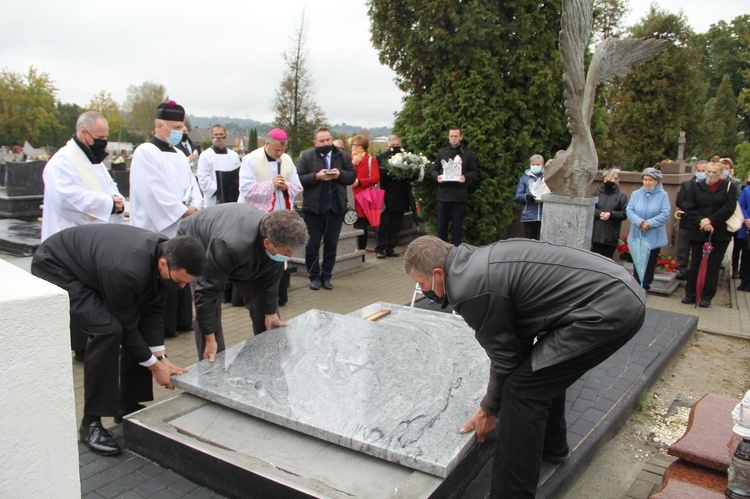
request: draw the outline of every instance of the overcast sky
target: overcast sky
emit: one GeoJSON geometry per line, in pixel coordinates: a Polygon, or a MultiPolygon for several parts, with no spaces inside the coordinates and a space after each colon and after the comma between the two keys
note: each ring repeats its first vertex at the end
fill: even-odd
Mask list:
{"type": "MultiPolygon", "coordinates": [[[[364,0],[283,0],[260,2],[241,0],[208,1],[184,0],[170,3],[157,0],[92,1],[29,0],[4,2],[0,14],[0,68],[24,74],[31,65],[50,75],[58,90],[58,100],[85,106],[101,89],[110,92],[119,105],[125,101],[128,86],[150,80],[165,85],[169,96],[184,106],[189,114],[201,116],[227,116],[268,121],[273,120],[272,101],[285,67],[280,55],[292,45],[291,37],[305,7],[309,60],[317,91],[317,100],[332,124],[345,123],[363,126],[392,126],[394,113],[400,109],[402,95],[393,82],[395,73],[378,62],[378,55],[370,43],[369,21],[364,0]]],[[[706,32],[711,24],[750,12],[749,0],[673,0],[656,2],[670,12],[683,12],[696,32],[706,32]]],[[[651,0],[630,0],[631,11],[627,25],[634,24],[648,12],[651,0]]]]}

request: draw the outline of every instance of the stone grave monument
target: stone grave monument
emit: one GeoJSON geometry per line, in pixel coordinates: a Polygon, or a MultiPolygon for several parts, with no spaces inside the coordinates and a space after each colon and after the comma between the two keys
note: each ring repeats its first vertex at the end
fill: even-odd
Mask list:
{"type": "Polygon", "coordinates": [[[141,454],[227,495],[240,494],[231,487],[251,483],[275,497],[301,490],[331,497],[415,497],[450,496],[467,487],[488,459],[493,445],[475,446],[473,434],[462,435],[457,432],[471,416],[485,392],[490,361],[460,317],[379,302],[375,308],[389,315],[377,323],[364,320],[358,312],[345,316],[313,309],[291,320],[289,326],[269,331],[219,353],[214,364],[204,360],[190,367],[189,373],[173,377],[174,385],[188,393],[133,414],[124,420],[126,445],[141,454]],[[238,478],[231,485],[224,476],[228,468],[238,478]],[[205,475],[196,476],[197,463],[205,461],[205,475]]]}
{"type": "Polygon", "coordinates": [[[560,32],[560,50],[564,74],[564,101],[571,140],[569,147],[555,156],[545,168],[545,179],[552,193],[543,196],[544,208],[541,231],[541,240],[589,249],[593,225],[595,198],[586,197],[586,193],[598,170],[598,157],[590,127],[593,114],[596,90],[601,83],[609,82],[628,73],[633,66],[649,60],[661,51],[667,44],[667,40],[647,39],[619,39],[608,38],[598,45],[586,74],[584,59],[593,23],[593,0],[581,1],[564,0],[562,4],[562,28],[560,32]]]}

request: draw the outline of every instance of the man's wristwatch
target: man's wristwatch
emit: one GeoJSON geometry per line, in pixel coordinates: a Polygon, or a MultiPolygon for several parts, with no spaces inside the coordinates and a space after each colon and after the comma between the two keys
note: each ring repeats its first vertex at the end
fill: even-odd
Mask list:
{"type": "Polygon", "coordinates": [[[167,358],[168,357],[166,353],[162,354],[164,355],[160,355],[156,356],[156,359],[159,361],[161,361],[167,358]]]}

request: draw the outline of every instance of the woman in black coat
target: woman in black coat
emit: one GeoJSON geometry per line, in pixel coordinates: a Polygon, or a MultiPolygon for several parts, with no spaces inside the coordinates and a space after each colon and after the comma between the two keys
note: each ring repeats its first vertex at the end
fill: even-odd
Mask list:
{"type": "Polygon", "coordinates": [[[628,197],[619,187],[619,170],[613,169],[603,171],[603,185],[596,192],[598,198],[595,209],[591,251],[607,257],[612,258],[618,244],[622,221],[627,218],[626,209],[628,202],[628,197]]]}
{"type": "Polygon", "coordinates": [[[699,300],[698,306],[705,308],[709,307],[718,285],[719,275],[722,260],[733,235],[727,230],[726,222],[733,214],[737,205],[737,192],[729,179],[722,179],[722,165],[717,162],[709,162],[706,169],[706,180],[697,182],[688,190],[686,215],[690,221],[691,261],[684,296],[682,303],[691,304],[696,302],[697,278],[702,256],[702,249],[710,234],[713,249],[708,259],[708,266],[703,291],[699,300]]]}

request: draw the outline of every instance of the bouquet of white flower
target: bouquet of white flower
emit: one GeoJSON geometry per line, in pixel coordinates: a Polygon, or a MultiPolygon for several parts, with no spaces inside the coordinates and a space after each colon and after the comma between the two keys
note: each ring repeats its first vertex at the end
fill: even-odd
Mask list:
{"type": "Polygon", "coordinates": [[[395,179],[421,182],[424,177],[424,167],[428,164],[429,160],[425,157],[420,155],[408,152],[403,152],[393,155],[385,165],[381,165],[387,172],[390,177],[395,179]]]}

